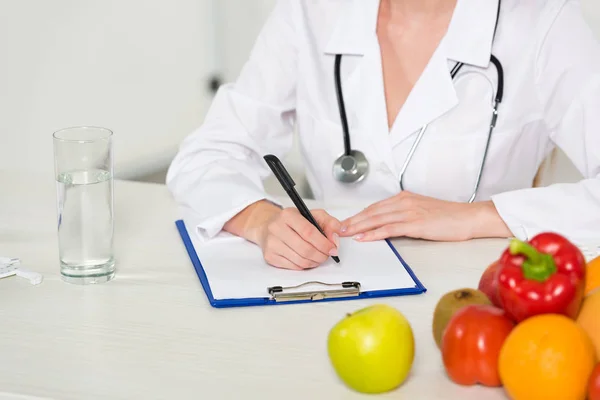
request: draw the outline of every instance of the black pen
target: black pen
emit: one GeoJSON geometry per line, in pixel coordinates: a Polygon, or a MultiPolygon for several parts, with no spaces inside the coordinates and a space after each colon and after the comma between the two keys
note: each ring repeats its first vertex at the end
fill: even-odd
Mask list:
{"type": "MultiPolygon", "coordinates": [[[[312,224],[326,237],[326,235],[314,218],[294,187],[295,183],[279,159],[274,155],[269,154],[263,157],[274,174],[301,214],[312,224]]],[[[336,263],[340,262],[339,258],[336,256],[331,256],[336,263]]]]}

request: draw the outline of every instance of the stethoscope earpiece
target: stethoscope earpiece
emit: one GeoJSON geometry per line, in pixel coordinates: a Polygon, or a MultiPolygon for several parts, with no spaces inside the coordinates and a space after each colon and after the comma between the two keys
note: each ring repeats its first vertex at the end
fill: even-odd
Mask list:
{"type": "Polygon", "coordinates": [[[333,173],[335,178],[339,181],[345,183],[357,183],[364,179],[368,172],[369,166],[368,162],[365,156],[362,152],[352,149],[349,155],[344,154],[335,160],[333,167],[333,173]]]}

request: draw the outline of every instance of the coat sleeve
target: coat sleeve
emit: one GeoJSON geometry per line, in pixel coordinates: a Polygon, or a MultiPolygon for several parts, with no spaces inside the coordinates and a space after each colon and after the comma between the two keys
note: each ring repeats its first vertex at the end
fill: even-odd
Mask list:
{"type": "Polygon", "coordinates": [[[270,172],[262,157],[270,153],[282,158],[291,150],[295,110],[297,67],[297,49],[296,20],[299,11],[296,0],[278,0],[257,38],[249,57],[236,81],[220,87],[201,126],[183,140],[167,174],[166,184],[187,219],[192,222],[202,241],[211,239],[222,231],[223,224],[249,205],[263,199],[276,202],[265,193],[263,182],[270,172]]]}
{"type": "Polygon", "coordinates": [[[544,120],[553,142],[566,154],[584,178],[576,183],[564,183],[504,193],[491,197],[498,211],[515,236],[525,239],[543,231],[554,231],[564,235],[574,241],[582,243],[600,240],[600,45],[583,18],[579,1],[566,1],[541,38],[536,64],[536,85],[541,108],[544,113],[544,120]]]}

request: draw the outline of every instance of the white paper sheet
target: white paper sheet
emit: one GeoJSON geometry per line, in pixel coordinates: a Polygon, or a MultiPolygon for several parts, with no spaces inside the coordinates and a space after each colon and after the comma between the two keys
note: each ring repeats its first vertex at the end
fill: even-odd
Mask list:
{"type": "MultiPolygon", "coordinates": [[[[315,269],[299,271],[279,269],[265,263],[260,247],[245,241],[217,241],[203,245],[193,227],[185,225],[205,272],[215,299],[258,298],[269,297],[268,288],[274,286],[295,286],[307,282],[316,281],[334,284],[349,281],[358,281],[361,285],[361,291],[373,291],[415,287],[416,283],[386,241],[359,243],[350,238],[342,238],[339,251],[340,264],[336,263],[331,259],[315,269]]],[[[351,214],[347,211],[330,212],[341,219],[351,214]]]]}

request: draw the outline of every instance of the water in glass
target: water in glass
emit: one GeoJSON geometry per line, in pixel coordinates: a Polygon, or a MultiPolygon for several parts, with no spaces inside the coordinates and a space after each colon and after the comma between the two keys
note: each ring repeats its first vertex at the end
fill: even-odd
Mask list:
{"type": "Polygon", "coordinates": [[[59,252],[61,273],[64,279],[76,283],[92,283],[109,281],[115,274],[115,264],[113,256],[113,208],[112,177],[109,171],[97,169],[88,170],[63,172],[57,176],[59,252]]]}

